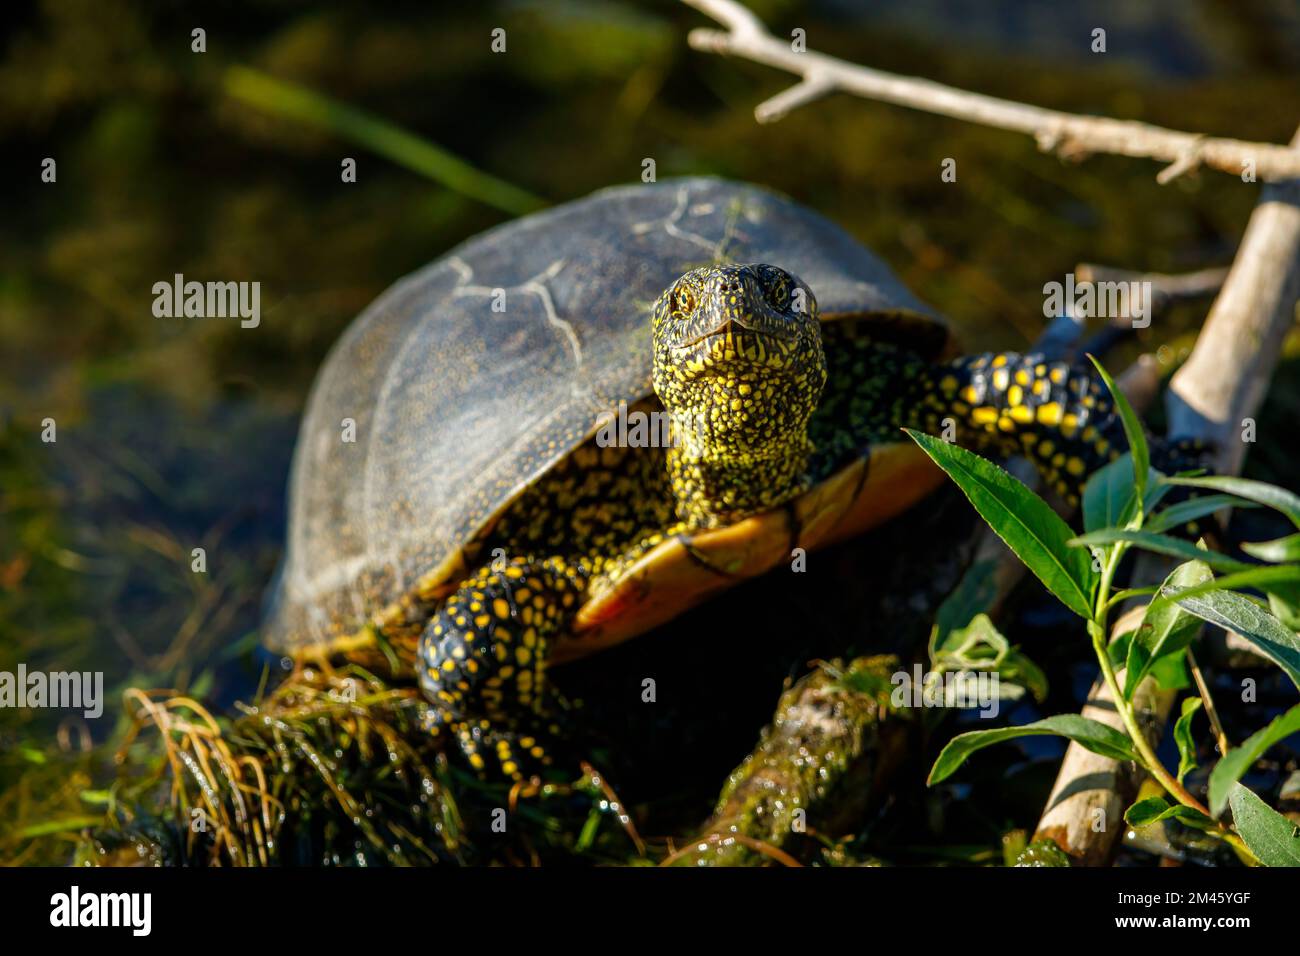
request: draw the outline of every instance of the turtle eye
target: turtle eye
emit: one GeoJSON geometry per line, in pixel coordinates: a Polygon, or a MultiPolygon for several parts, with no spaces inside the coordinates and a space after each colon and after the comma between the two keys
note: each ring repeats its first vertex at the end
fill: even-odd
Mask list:
{"type": "Polygon", "coordinates": [[[765,297],[770,305],[781,311],[786,309],[790,301],[791,283],[788,275],[777,269],[768,268],[763,271],[762,282],[765,297]]]}
{"type": "Polygon", "coordinates": [[[696,299],[694,294],[689,288],[681,287],[674,292],[672,302],[672,310],[675,314],[682,315],[688,314],[694,311],[696,306],[696,299]]]}

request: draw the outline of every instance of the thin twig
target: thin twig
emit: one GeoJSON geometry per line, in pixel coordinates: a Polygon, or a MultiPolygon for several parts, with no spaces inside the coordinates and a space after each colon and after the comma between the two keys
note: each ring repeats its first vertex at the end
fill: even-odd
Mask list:
{"type": "Polygon", "coordinates": [[[1219,716],[1207,683],[1194,654],[1190,647],[1186,650],[1188,663],[1208,718],[1216,738],[1216,742],[1221,756],[1227,754],[1230,747],[1226,733],[1219,716]]]}
{"type": "Polygon", "coordinates": [[[1072,158],[1100,153],[1145,158],[1169,164],[1156,178],[1164,184],[1202,165],[1240,177],[1252,168],[1257,179],[1268,182],[1300,177],[1300,155],[1280,144],[1260,143],[1165,129],[1142,122],[1072,114],[965,91],[922,78],[902,76],[851,63],[810,50],[796,51],[789,40],[773,36],[753,13],[733,0],[682,0],[726,27],[725,31],[697,27],[687,38],[694,50],[737,56],[787,71],[802,78],[799,84],[757,106],[754,113],[759,122],[775,122],[793,109],[837,91],[1033,136],[1041,149],[1072,158]]]}
{"type": "MultiPolygon", "coordinates": [[[[1174,274],[1135,271],[1109,267],[1088,263],[1081,263],[1075,266],[1075,276],[1078,283],[1129,283],[1136,282],[1149,284],[1153,310],[1165,308],[1175,304],[1208,298],[1218,293],[1222,288],[1229,272],[1229,267],[1213,267],[1186,273],[1174,274]]],[[[1131,328],[1131,319],[1123,317],[1119,319],[1131,328]]]]}

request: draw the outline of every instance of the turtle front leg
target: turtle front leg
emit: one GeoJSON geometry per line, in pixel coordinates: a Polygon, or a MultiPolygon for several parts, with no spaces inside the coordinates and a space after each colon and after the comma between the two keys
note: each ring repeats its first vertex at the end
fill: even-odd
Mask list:
{"type": "MultiPolygon", "coordinates": [[[[973,355],[928,368],[914,380],[917,387],[910,403],[909,425],[943,437],[951,437],[972,450],[1004,456],[1023,454],[1035,465],[1045,482],[1072,504],[1077,504],[1089,475],[1129,449],[1123,423],[1100,376],[1092,366],[1045,360],[1041,355],[1008,352],[973,355]],[[955,426],[956,436],[947,434],[955,426]]],[[[1153,466],[1169,472],[1196,467],[1198,450],[1183,442],[1165,442],[1150,438],[1153,466]]]]}
{"type": "Polygon", "coordinates": [[[925,368],[917,378],[910,406],[910,424],[980,452],[1000,456],[1023,454],[1034,464],[1048,485],[1075,504],[1088,475],[1127,449],[1122,424],[1095,370],[1062,362],[1047,362],[1041,355],[1006,352],[964,356],[949,363],[925,368]]]}
{"type": "Polygon", "coordinates": [[[506,776],[518,780],[553,761],[542,740],[560,732],[550,711],[544,671],[551,638],[565,626],[580,605],[586,582],[582,571],[561,559],[513,558],[498,570],[487,564],[468,577],[428,623],[419,642],[417,662],[421,689],[434,706],[429,726],[432,733],[452,735],[475,770],[484,771],[491,757],[506,776]]]}

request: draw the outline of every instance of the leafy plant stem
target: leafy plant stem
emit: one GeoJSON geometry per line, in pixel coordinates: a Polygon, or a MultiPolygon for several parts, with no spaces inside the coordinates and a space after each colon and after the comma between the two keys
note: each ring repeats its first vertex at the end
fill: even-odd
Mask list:
{"type": "MultiPolygon", "coordinates": [[[[1180,803],[1210,817],[1209,810],[1179,783],[1159,760],[1138,723],[1132,703],[1125,700],[1107,650],[1108,618],[1111,603],[1108,599],[1112,581],[1127,547],[1121,542],[1114,545],[1102,570],[1097,593],[1095,614],[1089,626],[1095,653],[1112,700],[1145,770],[1152,775],[1171,796],[1180,803]]],[[[1237,852],[1253,863],[1258,861],[1239,837],[1220,823],[1213,833],[1231,844],[1237,852]]]]}

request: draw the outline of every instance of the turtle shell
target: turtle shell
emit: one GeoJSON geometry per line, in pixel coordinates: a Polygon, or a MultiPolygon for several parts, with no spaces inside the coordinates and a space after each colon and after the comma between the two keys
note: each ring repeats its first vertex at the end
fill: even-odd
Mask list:
{"type": "MultiPolygon", "coordinates": [[[[395,284],[358,317],[332,349],[313,386],[292,462],[287,547],[269,597],[264,639],[273,649],[290,652],[329,645],[381,623],[407,593],[449,593],[475,556],[474,547],[513,498],[595,432],[600,414],[651,395],[650,306],[670,283],[691,268],[724,261],[771,262],[800,276],[815,293],[823,322],[850,316],[870,323],[873,335],[896,335],[924,354],[937,355],[948,344],[947,328],[870,253],[837,225],[789,199],[759,187],[711,178],[692,178],[615,188],[491,229],[395,284]]],[[[610,619],[627,601],[607,601],[588,621],[610,619]]],[[[743,522],[723,542],[752,535],[743,522]]]]}

